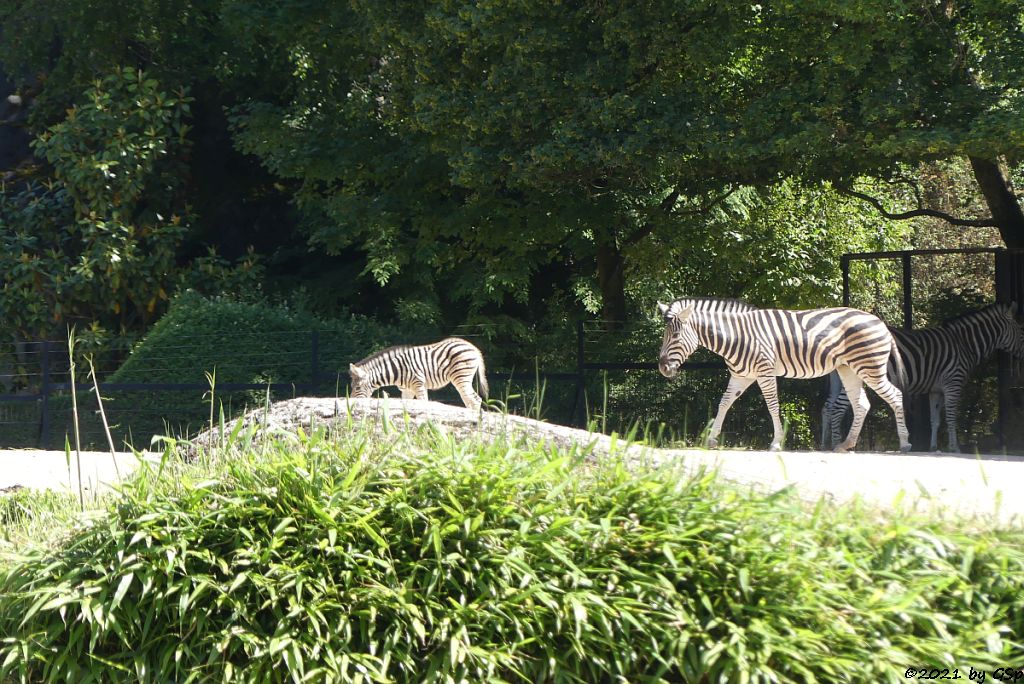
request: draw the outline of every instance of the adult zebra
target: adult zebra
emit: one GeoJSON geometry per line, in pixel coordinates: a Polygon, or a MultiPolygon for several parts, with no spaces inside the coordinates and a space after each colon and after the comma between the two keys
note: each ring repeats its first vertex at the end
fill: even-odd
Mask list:
{"type": "Polygon", "coordinates": [[[708,446],[715,448],[726,414],[735,401],[755,380],[761,389],[773,421],[774,434],[769,450],[781,449],[783,429],[779,411],[776,377],[810,378],[822,376],[836,370],[857,408],[849,435],[836,451],[845,451],[855,447],[870,403],[861,386],[867,383],[894,411],[902,452],[910,449],[904,418],[901,391],[887,378],[887,367],[891,357],[898,374],[903,368],[893,338],[883,322],[871,314],[851,308],[835,308],[798,311],[754,308],[741,302],[712,298],[680,298],[668,304],[657,303],[666,325],[659,361],[659,370],[666,377],[674,377],[684,362],[701,345],[723,357],[731,376],[708,437],[708,446]]]}
{"type": "MultiPolygon", "coordinates": [[[[959,452],[957,433],[958,409],[962,390],[973,369],[998,350],[1005,351],[1024,361],[1024,331],[1014,318],[1015,304],[996,304],[958,316],[936,327],[909,331],[891,328],[906,367],[907,383],[903,388],[904,394],[928,394],[930,410],[930,449],[936,452],[943,403],[948,434],[948,447],[951,452],[959,452]]],[[[836,442],[843,417],[850,404],[837,377],[832,376],[829,396],[823,408],[823,447],[836,442]]]]}
{"type": "Polygon", "coordinates": [[[482,398],[473,390],[473,376],[478,376],[481,393],[485,399],[488,393],[483,356],[478,348],[466,340],[453,337],[428,345],[400,345],[381,350],[350,366],[349,370],[352,383],[351,397],[356,398],[367,398],[380,387],[394,385],[400,388],[403,398],[428,399],[428,390],[440,389],[450,383],[455,387],[466,406],[475,411],[480,409],[482,398]]]}

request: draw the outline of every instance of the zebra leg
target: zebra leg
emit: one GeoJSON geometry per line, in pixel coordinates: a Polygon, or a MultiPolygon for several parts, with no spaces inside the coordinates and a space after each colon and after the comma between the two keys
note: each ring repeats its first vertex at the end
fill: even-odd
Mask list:
{"type": "Polygon", "coordinates": [[[453,383],[461,398],[465,406],[475,412],[479,411],[482,404],[482,399],[472,387],[472,379],[453,383]]]}
{"type": "Polygon", "coordinates": [[[821,431],[820,444],[822,450],[827,450],[831,444],[831,436],[829,428],[831,411],[830,400],[827,400],[823,405],[821,415],[821,431]]]}
{"type": "Polygon", "coordinates": [[[844,389],[841,387],[840,392],[832,409],[829,428],[831,433],[832,445],[836,445],[840,443],[840,436],[842,424],[847,411],[851,406],[844,389]]]}
{"type": "Polygon", "coordinates": [[[415,399],[415,393],[413,390],[402,387],[400,387],[402,400],[409,399],[415,399]]]}
{"type": "Polygon", "coordinates": [[[413,394],[415,399],[423,400],[427,400],[428,396],[426,385],[424,381],[416,378],[411,384],[410,390],[413,394]]]}
{"type": "Polygon", "coordinates": [[[865,378],[865,382],[889,405],[895,416],[900,444],[900,451],[905,452],[910,450],[909,434],[906,426],[903,402],[903,396],[901,391],[884,376],[876,379],[865,378]]]}
{"type": "Polygon", "coordinates": [[[947,387],[944,392],[945,398],[945,410],[948,433],[948,448],[950,452],[956,453],[960,452],[957,436],[957,427],[959,396],[959,387],[947,387]]]}
{"type": "Polygon", "coordinates": [[[730,378],[727,388],[721,399],[718,412],[708,435],[707,444],[708,448],[716,448],[718,445],[718,437],[720,434],[725,417],[732,405],[754,381],[754,378],[741,377],[733,374],[730,378]]]}
{"type": "Polygon", "coordinates": [[[846,439],[835,447],[835,452],[847,452],[855,447],[867,413],[870,407],[870,403],[863,389],[863,383],[860,377],[847,365],[837,369],[849,401],[853,409],[853,421],[846,439]]]}
{"type": "Polygon", "coordinates": [[[828,396],[822,410],[822,449],[827,449],[838,445],[840,441],[840,431],[844,415],[849,404],[838,372],[834,371],[829,374],[829,389],[828,396]]]}
{"type": "Polygon", "coordinates": [[[757,378],[757,382],[761,390],[771,416],[773,424],[774,433],[772,441],[768,451],[777,451],[781,449],[783,438],[783,427],[780,414],[777,385],[777,381],[775,376],[762,376],[757,378]]]}
{"type": "MultiPolygon", "coordinates": [[[[941,392],[933,391],[929,393],[930,423],[930,451],[938,451],[937,437],[941,420],[940,408],[943,402],[943,396],[941,392]]],[[[952,442],[949,448],[953,450],[952,442]]]]}

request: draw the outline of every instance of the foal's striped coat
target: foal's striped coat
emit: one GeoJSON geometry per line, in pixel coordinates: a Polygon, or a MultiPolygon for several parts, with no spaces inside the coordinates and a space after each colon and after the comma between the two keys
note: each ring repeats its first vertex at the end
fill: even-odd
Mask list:
{"type": "Polygon", "coordinates": [[[667,377],[673,377],[698,346],[703,346],[723,357],[732,375],[709,434],[708,445],[715,448],[726,414],[735,401],[755,380],[760,387],[773,419],[774,434],[770,450],[781,449],[783,428],[780,416],[776,377],[808,378],[819,377],[836,370],[856,408],[854,421],[847,439],[836,450],[845,451],[855,446],[870,404],[862,387],[865,383],[890,405],[895,415],[902,451],[910,448],[904,418],[901,391],[888,379],[887,368],[891,356],[898,372],[902,374],[902,364],[894,340],[883,322],[871,314],[851,308],[836,308],[799,311],[753,308],[740,302],[709,298],[682,298],[667,305],[659,303],[659,309],[667,322],[659,359],[659,370],[667,377]]]}
{"type": "Polygon", "coordinates": [[[349,366],[352,383],[351,396],[355,398],[366,398],[382,386],[395,385],[401,389],[403,398],[428,399],[428,390],[439,389],[451,383],[459,393],[465,405],[475,411],[480,409],[482,398],[473,390],[473,376],[478,376],[481,393],[485,399],[488,392],[483,356],[479,349],[465,339],[451,337],[432,344],[416,346],[402,345],[385,349],[349,366]]]}

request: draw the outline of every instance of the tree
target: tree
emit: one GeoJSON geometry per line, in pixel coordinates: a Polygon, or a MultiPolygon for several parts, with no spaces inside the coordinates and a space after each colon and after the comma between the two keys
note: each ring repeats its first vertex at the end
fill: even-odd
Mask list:
{"type": "MultiPolygon", "coordinates": [[[[940,7],[929,3],[811,2],[766,7],[747,3],[649,2],[628,5],[537,2],[510,3],[357,2],[332,15],[285,23],[291,32],[260,37],[302,56],[303,72],[290,103],[255,106],[238,117],[241,144],[280,172],[303,179],[305,204],[323,209],[315,239],[327,245],[363,244],[379,277],[388,278],[413,260],[432,265],[486,264],[483,274],[470,271],[476,294],[521,286],[522,275],[553,259],[567,259],[595,274],[606,318],[623,318],[628,264],[649,242],[669,242],[740,186],[771,186],[784,176],[848,188],[861,176],[890,178],[902,164],[967,154],[982,161],[1020,153],[1024,141],[1024,106],[1018,90],[1024,54],[1016,10],[995,0],[940,7]],[[331,26],[347,36],[357,32],[339,61],[337,44],[321,42],[313,26],[331,26]],[[330,140],[329,152],[313,143],[330,140]],[[281,133],[291,144],[274,145],[281,133]]],[[[1015,244],[1013,221],[1000,219],[1008,244],[1015,244]]]]}
{"type": "Polygon", "coordinates": [[[4,196],[0,209],[0,267],[6,278],[0,301],[0,318],[4,327],[30,339],[45,335],[57,324],[79,321],[109,328],[115,334],[147,325],[160,313],[178,276],[175,254],[188,225],[188,212],[181,195],[189,103],[184,93],[168,94],[143,73],[125,68],[95,83],[61,123],[54,125],[35,141],[36,152],[52,164],[54,178],[44,187],[31,188],[14,197],[4,196]]]}
{"type": "Polygon", "coordinates": [[[184,4],[147,0],[120,19],[113,0],[62,0],[57,12],[34,0],[15,0],[4,14],[0,56],[6,63],[34,55],[35,64],[57,55],[47,89],[71,82],[99,64],[140,62],[181,81],[217,79],[222,91],[204,103],[231,108],[235,143],[283,181],[273,190],[293,197],[314,248],[347,257],[364,254],[365,276],[389,287],[408,311],[429,317],[458,300],[477,310],[529,305],[532,290],[557,271],[559,281],[586,279],[599,290],[603,316],[619,320],[627,315],[630,283],[649,252],[716,223],[715,210],[747,188],[763,190],[791,178],[812,188],[826,182],[889,207],[859,184],[861,178],[893,180],[909,165],[969,156],[993,216],[1009,245],[1020,242],[1019,205],[998,162],[1018,160],[1024,144],[1024,47],[1016,5],[999,0],[878,2],[709,3],[704,0],[647,0],[626,5],[525,0],[509,3],[264,0],[192,0],[184,4]]]}

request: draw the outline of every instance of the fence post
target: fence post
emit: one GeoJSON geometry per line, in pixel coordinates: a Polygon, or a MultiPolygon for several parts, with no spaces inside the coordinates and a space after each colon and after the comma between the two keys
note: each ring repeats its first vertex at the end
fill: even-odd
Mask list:
{"type": "MultiPolygon", "coordinates": [[[[1011,382],[1011,364],[1009,354],[1000,350],[997,354],[998,364],[997,373],[998,391],[998,413],[995,428],[999,438],[999,445],[1001,449],[1006,450],[1006,418],[1012,406],[1010,394],[1011,382]]],[[[1010,303],[1013,296],[1012,285],[1013,270],[1010,255],[1006,250],[1000,250],[995,253],[995,278],[996,300],[1006,303],[1010,303]]]]}
{"type": "Polygon", "coordinates": [[[585,356],[585,345],[584,322],[582,319],[577,322],[577,352],[576,375],[576,396],[574,404],[574,421],[577,427],[585,428],[586,418],[585,393],[585,378],[584,374],[585,356]]]}
{"type": "Polygon", "coordinates": [[[50,418],[49,396],[51,391],[50,384],[50,366],[49,362],[50,350],[50,343],[47,339],[41,342],[42,347],[41,370],[42,377],[41,382],[41,395],[42,399],[40,429],[40,449],[47,449],[49,445],[50,418]]]}
{"type": "Polygon", "coordinates": [[[311,334],[311,361],[310,384],[310,393],[315,395],[319,385],[319,331],[314,329],[311,334]]]}
{"type": "Polygon", "coordinates": [[[903,325],[904,329],[909,330],[913,329],[913,288],[912,279],[911,256],[910,252],[903,252],[902,257],[903,302],[903,325]]]}
{"type": "Polygon", "coordinates": [[[851,302],[850,281],[850,254],[843,254],[841,257],[841,262],[842,280],[843,294],[842,303],[844,307],[849,307],[851,302]]]}
{"type": "MultiPolygon", "coordinates": [[[[910,440],[915,450],[924,451],[930,449],[930,408],[927,396],[904,397],[905,416],[907,420],[910,440]]],[[[901,256],[902,264],[903,310],[903,329],[908,330],[913,330],[913,301],[912,256],[910,252],[904,251],[901,256]]]]}

